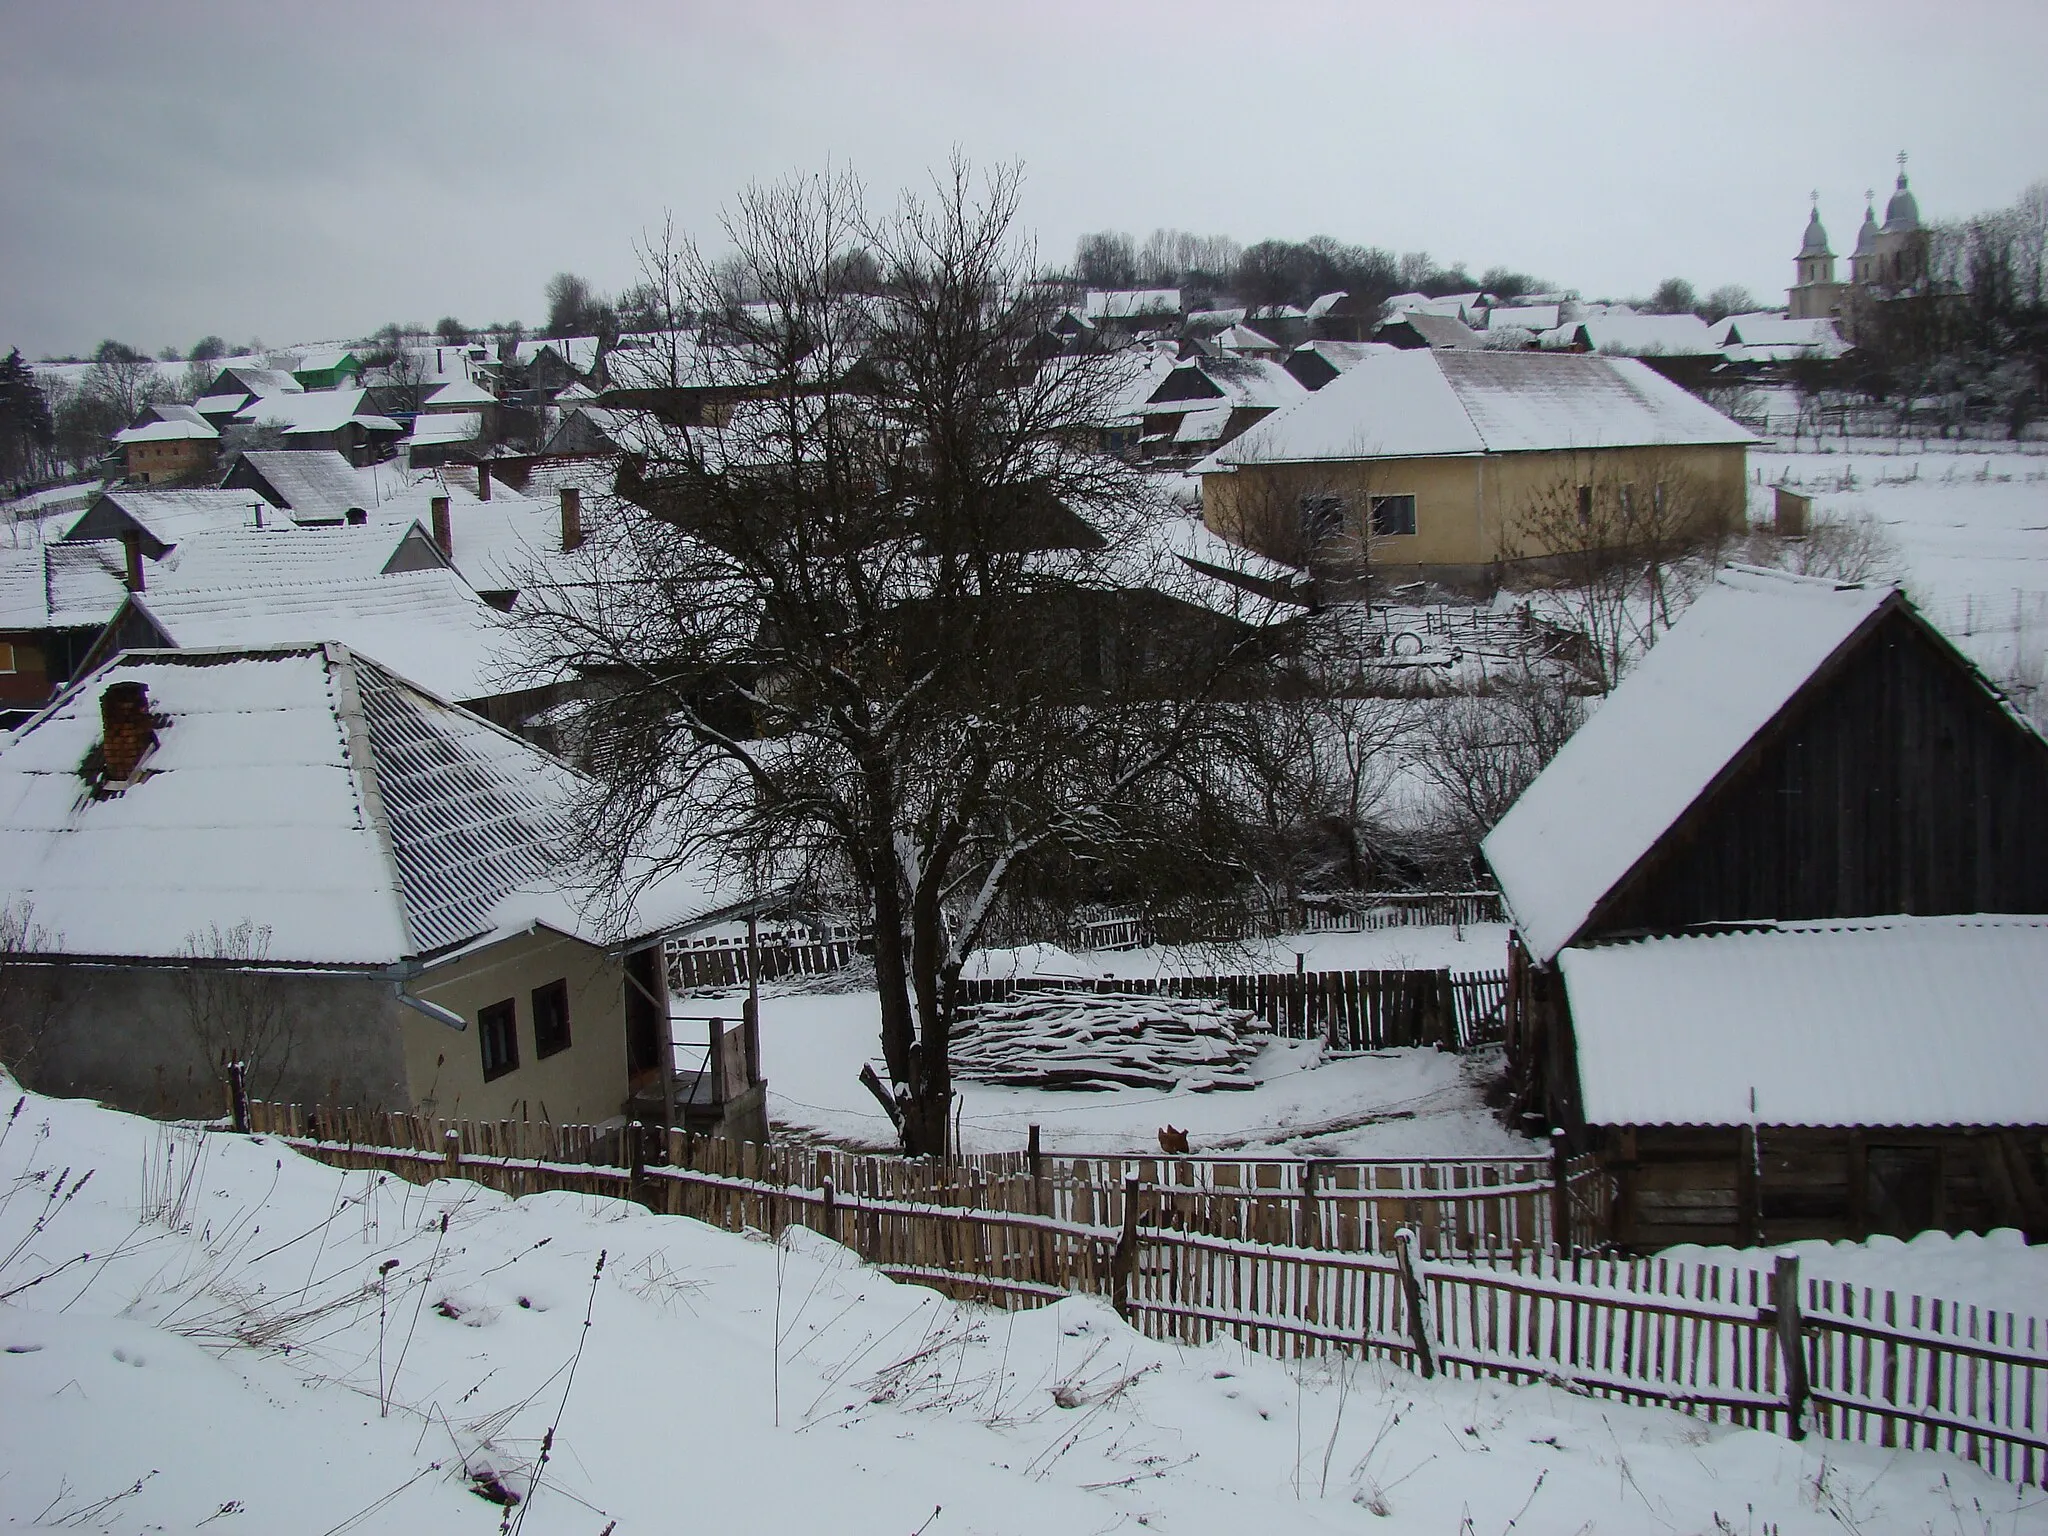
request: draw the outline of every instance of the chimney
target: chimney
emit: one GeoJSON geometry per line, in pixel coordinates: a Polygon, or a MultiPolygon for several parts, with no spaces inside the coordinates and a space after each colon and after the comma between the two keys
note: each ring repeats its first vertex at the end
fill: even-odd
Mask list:
{"type": "Polygon", "coordinates": [[[139,531],[131,528],[122,535],[125,557],[125,587],[131,592],[142,592],[145,588],[145,577],[139,531]]]}
{"type": "Polygon", "coordinates": [[[150,714],[146,686],[138,681],[124,681],[109,685],[101,694],[103,728],[102,753],[105,780],[110,783],[125,783],[133,777],[141,759],[156,739],[150,714]]]}
{"type": "Polygon", "coordinates": [[[580,489],[573,487],[563,487],[560,491],[561,547],[564,553],[578,548],[583,541],[583,533],[580,514],[580,489]]]}
{"type": "Polygon", "coordinates": [[[446,495],[431,497],[431,531],[434,542],[445,557],[452,560],[452,525],[450,511],[450,497],[446,495]]]}
{"type": "Polygon", "coordinates": [[[489,463],[480,461],[477,466],[478,500],[487,502],[491,499],[491,471],[489,463]]]}

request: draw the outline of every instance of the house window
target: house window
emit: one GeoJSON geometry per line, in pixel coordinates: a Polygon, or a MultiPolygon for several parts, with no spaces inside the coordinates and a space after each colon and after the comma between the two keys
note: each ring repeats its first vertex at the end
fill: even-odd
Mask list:
{"type": "Polygon", "coordinates": [[[1411,494],[1372,496],[1370,508],[1372,532],[1375,537],[1383,537],[1416,534],[1416,497],[1411,494]]]}
{"type": "Polygon", "coordinates": [[[1344,526],[1346,507],[1345,499],[1339,494],[1313,494],[1300,497],[1299,508],[1302,541],[1311,552],[1341,534],[1344,526]]]}
{"type": "Polygon", "coordinates": [[[1593,502],[1593,487],[1589,484],[1582,484],[1577,487],[1577,515],[1581,527],[1589,526],[1592,520],[1593,502]]]}
{"type": "Polygon", "coordinates": [[[542,1059],[568,1048],[571,1043],[568,992],[566,980],[559,979],[533,991],[531,995],[536,1059],[542,1059]]]}
{"type": "Polygon", "coordinates": [[[483,1076],[487,1081],[514,1071],[519,1066],[515,1001],[509,998],[482,1008],[478,1014],[479,1037],[482,1056],[483,1076]]]}
{"type": "Polygon", "coordinates": [[[14,645],[10,642],[0,641],[0,673],[12,674],[18,670],[14,645]]]}

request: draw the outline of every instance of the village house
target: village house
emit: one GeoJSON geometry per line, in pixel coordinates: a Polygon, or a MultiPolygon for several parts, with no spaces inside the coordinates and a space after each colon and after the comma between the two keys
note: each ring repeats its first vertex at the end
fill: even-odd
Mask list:
{"type": "Polygon", "coordinates": [[[310,350],[299,356],[290,372],[302,390],[310,392],[336,390],[354,383],[364,372],[363,364],[353,349],[345,346],[330,346],[310,350]]]}
{"type": "Polygon", "coordinates": [[[193,482],[209,476],[214,469],[220,433],[194,406],[168,403],[149,407],[137,423],[115,434],[113,440],[121,452],[126,480],[144,486],[193,482]]]}
{"type": "Polygon", "coordinates": [[[1482,345],[1479,334],[1455,316],[1436,314],[1420,310],[1395,312],[1373,329],[1372,338],[1375,342],[1404,350],[1438,348],[1472,349],[1482,345]]]}
{"type": "Polygon", "coordinates": [[[1141,453],[1148,458],[1195,458],[1233,440],[1275,412],[1303,398],[1308,393],[1294,376],[1269,357],[1238,356],[1198,351],[1175,364],[1157,383],[1138,410],[1142,418],[1141,453]]]}
{"type": "MultiPolygon", "coordinates": [[[[12,980],[34,1000],[31,1047],[13,1063],[29,1086],[157,1115],[212,1116],[225,1112],[227,1059],[241,1058],[254,1098],[470,1118],[616,1125],[630,1103],[687,1103],[693,1083],[677,1084],[661,946],[666,937],[746,913],[751,905],[692,867],[616,894],[567,883],[576,776],[560,762],[339,644],[121,655],[73,688],[0,751],[0,863],[34,919],[27,953],[11,956],[12,980]]],[[[765,1134],[764,1087],[752,1034],[733,1029],[726,1082],[695,1085],[720,1130],[765,1134]]]]}
{"type": "Polygon", "coordinates": [[[274,430],[284,448],[296,451],[334,450],[359,467],[388,458],[405,432],[398,422],[375,413],[363,388],[344,388],[256,397],[235,414],[234,424],[274,430]]]}
{"type": "Polygon", "coordinates": [[[126,598],[125,557],[121,545],[106,541],[75,543],[37,541],[0,549],[0,730],[17,726],[44,703],[75,673],[95,640],[126,598]]]}
{"type": "Polygon", "coordinates": [[[1701,533],[1741,528],[1745,502],[1747,431],[1636,360],[1604,357],[1425,349],[1375,352],[1200,462],[1203,515],[1211,530],[1274,559],[1360,575],[1369,566],[1382,574],[1476,586],[1494,584],[1512,561],[1539,562],[1566,552],[1537,539],[1530,520],[1562,499],[1576,506],[1589,526],[1622,497],[1643,497],[1701,533]]]}
{"type": "Polygon", "coordinates": [[[252,491],[300,525],[365,522],[398,483],[391,471],[353,465],[344,455],[330,450],[250,450],[238,453],[221,479],[220,489],[252,491]]]}
{"type": "Polygon", "coordinates": [[[1893,586],[1841,584],[1737,567],[1723,573],[1569,742],[1483,842],[1514,926],[1509,985],[1509,1068],[1529,1124],[1560,1127],[1573,1145],[1600,1152],[1615,1182],[1613,1239],[1632,1252],[1683,1242],[1742,1244],[2016,1226],[2040,1241],[2048,1227],[2048,744],[1893,586]]]}

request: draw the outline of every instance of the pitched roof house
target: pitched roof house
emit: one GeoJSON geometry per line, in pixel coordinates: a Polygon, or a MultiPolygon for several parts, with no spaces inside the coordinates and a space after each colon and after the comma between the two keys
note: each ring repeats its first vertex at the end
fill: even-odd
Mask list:
{"type": "Polygon", "coordinates": [[[1510,1056],[1528,1110],[1607,1154],[1617,1179],[1616,1240],[1639,1249],[1680,1241],[1753,1242],[2012,1225],[2048,1232],[2048,990],[2048,745],[1894,587],[1845,585],[1735,568],[1722,575],[1569,742],[1484,842],[1514,924],[1510,1056]]]}
{"type": "Polygon", "coordinates": [[[248,1059],[249,1089],[256,1097],[477,1117],[594,1123],[619,1116],[638,1082],[663,1073],[666,1002],[658,947],[664,934],[728,917],[744,903],[701,870],[684,866],[621,907],[564,879],[577,777],[560,762],[338,644],[121,655],[68,692],[0,751],[0,858],[13,898],[32,903],[37,939],[19,971],[51,1010],[24,1079],[50,1091],[91,1094],[146,1113],[219,1114],[220,1048],[252,1049],[237,1028],[259,1013],[276,1026],[248,1059]]]}
{"type": "Polygon", "coordinates": [[[1456,582],[1486,583],[1506,561],[1563,553],[1534,547],[1531,521],[1537,508],[1560,495],[1602,497],[1682,491],[1701,525],[1738,526],[1745,503],[1745,450],[1752,434],[1637,361],[1516,351],[1377,350],[1199,462],[1205,520],[1214,531],[1278,560],[1356,570],[1366,564],[1456,582]]]}

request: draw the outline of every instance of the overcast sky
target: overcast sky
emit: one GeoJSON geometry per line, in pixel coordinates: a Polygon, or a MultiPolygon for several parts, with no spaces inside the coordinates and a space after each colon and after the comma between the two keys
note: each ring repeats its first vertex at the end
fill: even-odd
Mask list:
{"type": "Polygon", "coordinates": [[[1602,297],[1643,293],[1671,274],[1706,288],[1735,281],[1780,304],[1813,187],[1839,254],[1852,244],[1866,186],[1885,196],[1902,148],[1926,218],[1952,217],[2007,203],[2048,169],[2048,6],[2033,0],[1575,3],[1216,3],[1212,0],[748,0],[744,3],[302,0],[0,0],[0,341],[32,356],[87,350],[108,335],[154,351],[213,333],[280,344],[361,335],[386,322],[540,320],[548,275],[573,269],[609,293],[633,281],[633,239],[668,209],[686,230],[715,239],[719,208],[746,182],[844,163],[881,194],[918,182],[956,146],[976,160],[1024,163],[1027,217],[1048,260],[1065,261],[1084,230],[1173,226],[1250,241],[1321,233],[1483,268],[1499,262],[1602,297]]]}

